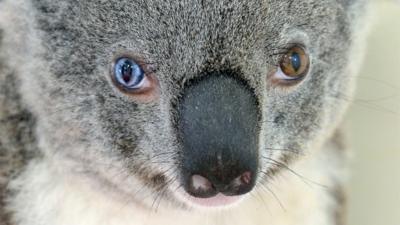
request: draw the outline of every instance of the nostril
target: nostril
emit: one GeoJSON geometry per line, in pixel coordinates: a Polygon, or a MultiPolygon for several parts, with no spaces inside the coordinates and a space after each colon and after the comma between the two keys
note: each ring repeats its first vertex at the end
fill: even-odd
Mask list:
{"type": "Polygon", "coordinates": [[[206,178],[204,176],[198,175],[194,175],[189,179],[188,192],[188,193],[195,197],[203,198],[207,198],[215,196],[217,192],[215,188],[211,182],[206,178]]]}
{"type": "Polygon", "coordinates": [[[232,196],[235,195],[241,195],[251,191],[254,185],[252,172],[248,171],[243,173],[231,181],[227,187],[223,192],[226,195],[232,196]]]}
{"type": "Polygon", "coordinates": [[[212,183],[206,178],[202,176],[198,175],[193,175],[192,178],[192,186],[195,190],[199,190],[206,191],[212,189],[213,189],[212,183]]]}
{"type": "Polygon", "coordinates": [[[252,177],[252,173],[250,172],[246,172],[241,175],[235,178],[230,184],[231,187],[239,187],[244,186],[251,185],[252,177]]]}
{"type": "Polygon", "coordinates": [[[198,174],[189,176],[185,188],[188,193],[193,196],[199,198],[208,198],[213,197],[219,193],[221,193],[227,196],[232,196],[241,195],[251,191],[254,185],[254,179],[252,171],[246,171],[235,178],[225,182],[213,176],[209,178],[198,174]]]}
{"type": "Polygon", "coordinates": [[[241,183],[247,185],[251,184],[252,175],[251,172],[247,172],[243,173],[240,177],[241,183]]]}

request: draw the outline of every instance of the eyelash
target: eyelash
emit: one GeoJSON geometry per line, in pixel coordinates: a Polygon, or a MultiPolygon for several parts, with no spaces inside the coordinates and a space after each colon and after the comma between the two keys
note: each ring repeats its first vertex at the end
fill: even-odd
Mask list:
{"type": "Polygon", "coordinates": [[[268,53],[267,58],[267,63],[272,66],[279,67],[280,61],[284,55],[294,47],[297,47],[295,46],[305,49],[307,48],[303,45],[304,44],[292,42],[284,45],[273,47],[275,48],[271,48],[270,49],[271,45],[266,45],[268,46],[264,47],[266,53],[267,52],[268,53]]]}

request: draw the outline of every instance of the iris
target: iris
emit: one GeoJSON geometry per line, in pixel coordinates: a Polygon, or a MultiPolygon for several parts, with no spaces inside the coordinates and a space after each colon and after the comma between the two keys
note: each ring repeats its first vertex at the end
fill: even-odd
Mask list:
{"type": "Polygon", "coordinates": [[[140,88],[141,85],[145,77],[145,74],[143,70],[138,63],[137,63],[133,60],[129,58],[121,58],[116,61],[114,68],[114,71],[115,81],[125,88],[130,89],[135,89],[140,88]]]}

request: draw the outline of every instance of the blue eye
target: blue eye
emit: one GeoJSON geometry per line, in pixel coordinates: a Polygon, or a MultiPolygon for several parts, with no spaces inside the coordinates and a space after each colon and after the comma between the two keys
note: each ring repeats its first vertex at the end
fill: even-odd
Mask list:
{"type": "Polygon", "coordinates": [[[115,80],[117,83],[125,88],[130,89],[136,89],[140,88],[146,76],[143,70],[138,63],[137,63],[133,60],[129,58],[119,58],[116,62],[114,68],[114,72],[115,80]]]}

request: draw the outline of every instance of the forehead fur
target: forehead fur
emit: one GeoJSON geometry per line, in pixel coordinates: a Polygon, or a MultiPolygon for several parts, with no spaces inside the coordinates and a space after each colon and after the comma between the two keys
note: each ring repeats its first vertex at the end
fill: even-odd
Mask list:
{"type": "Polygon", "coordinates": [[[292,30],[305,30],[313,43],[319,43],[336,31],[340,31],[341,40],[336,40],[330,37],[330,41],[341,42],[349,36],[345,24],[347,16],[346,7],[334,0],[326,1],[309,0],[305,1],[240,1],[236,0],[228,1],[125,1],[64,1],[34,0],[33,4],[36,8],[39,28],[44,31],[44,42],[50,50],[48,58],[54,59],[57,63],[53,65],[57,75],[69,74],[88,74],[92,73],[96,63],[107,63],[110,55],[121,50],[135,53],[168,67],[170,74],[182,76],[186,74],[197,73],[206,66],[216,70],[220,69],[225,66],[237,65],[253,59],[255,53],[259,53],[267,61],[265,54],[293,40],[285,35],[292,30]]]}

